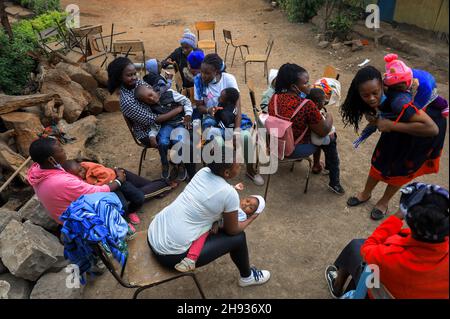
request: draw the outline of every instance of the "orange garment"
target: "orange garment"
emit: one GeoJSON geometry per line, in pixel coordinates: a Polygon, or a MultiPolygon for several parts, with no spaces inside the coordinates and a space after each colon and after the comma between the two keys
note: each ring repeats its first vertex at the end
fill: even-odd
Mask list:
{"type": "Polygon", "coordinates": [[[383,284],[392,294],[396,299],[413,299],[417,298],[426,299],[449,298],[449,240],[448,236],[443,243],[428,243],[415,240],[411,235],[410,228],[402,229],[403,221],[395,216],[391,216],[382,223],[364,243],[361,249],[361,254],[366,263],[378,265],[380,270],[380,280],[383,284]]]}
{"type": "Polygon", "coordinates": [[[99,164],[90,162],[80,162],[81,166],[86,169],[86,179],[85,179],[88,184],[97,185],[103,185],[108,184],[116,179],[116,174],[114,170],[103,166],[99,164]]]}

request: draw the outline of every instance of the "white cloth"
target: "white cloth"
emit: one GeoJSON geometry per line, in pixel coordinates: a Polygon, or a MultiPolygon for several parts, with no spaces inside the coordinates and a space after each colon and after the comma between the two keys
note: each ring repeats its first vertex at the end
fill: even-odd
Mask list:
{"type": "Polygon", "coordinates": [[[252,197],[254,197],[258,199],[259,204],[257,210],[255,212],[256,214],[260,214],[265,208],[265,200],[262,196],[258,195],[252,195],[252,197]]]}
{"type": "Polygon", "coordinates": [[[194,95],[195,100],[199,101],[203,99],[204,103],[207,108],[218,106],[218,100],[222,91],[227,88],[234,88],[239,90],[236,79],[233,75],[223,72],[220,81],[214,84],[214,80],[209,83],[206,87],[204,94],[207,95],[203,97],[198,95],[197,89],[194,95]]]}
{"type": "Polygon", "coordinates": [[[270,69],[268,78],[269,82],[270,87],[271,86],[274,79],[277,77],[278,73],[279,70],[277,69],[270,69]]]}
{"type": "Polygon", "coordinates": [[[240,207],[238,210],[238,220],[239,222],[243,222],[243,221],[247,220],[247,215],[240,207]]]}
{"type": "Polygon", "coordinates": [[[153,249],[158,253],[164,255],[180,254],[186,252],[194,240],[198,239],[202,234],[211,229],[213,223],[221,218],[223,213],[236,212],[239,208],[240,201],[237,191],[221,177],[216,175],[206,166],[197,172],[197,173],[176,200],[157,214],[149,226],[148,235],[148,239],[153,249]]]}

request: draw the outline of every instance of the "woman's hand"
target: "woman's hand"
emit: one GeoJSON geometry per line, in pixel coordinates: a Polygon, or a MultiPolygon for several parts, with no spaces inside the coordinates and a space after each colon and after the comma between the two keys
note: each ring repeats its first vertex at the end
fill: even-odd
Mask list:
{"type": "Polygon", "coordinates": [[[375,115],[371,114],[365,114],[365,117],[367,121],[368,121],[370,125],[376,125],[376,123],[378,119],[375,115]]]}
{"type": "Polygon", "coordinates": [[[391,132],[392,128],[392,127],[394,124],[394,122],[390,120],[386,119],[381,119],[381,118],[376,121],[376,125],[379,131],[382,132],[391,132]]]}
{"type": "Polygon", "coordinates": [[[188,130],[192,129],[192,116],[188,115],[186,115],[185,117],[184,115],[183,122],[185,123],[183,123],[186,129],[188,130]]]}
{"type": "Polygon", "coordinates": [[[234,186],[235,189],[240,191],[244,190],[244,185],[243,183],[239,183],[234,186]]]}
{"type": "Polygon", "coordinates": [[[126,181],[126,175],[124,170],[123,169],[115,168],[114,170],[116,174],[116,178],[122,183],[126,181]]]}

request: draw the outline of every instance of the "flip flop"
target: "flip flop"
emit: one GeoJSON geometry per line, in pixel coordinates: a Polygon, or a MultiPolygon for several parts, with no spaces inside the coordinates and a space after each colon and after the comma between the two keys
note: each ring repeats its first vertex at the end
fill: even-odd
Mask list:
{"type": "Polygon", "coordinates": [[[377,221],[382,219],[386,216],[388,209],[388,207],[385,212],[384,212],[379,209],[375,207],[374,207],[371,212],[370,215],[371,219],[377,221]]]}
{"type": "Polygon", "coordinates": [[[360,205],[370,200],[371,196],[370,196],[365,200],[362,201],[357,198],[356,196],[351,196],[347,201],[347,206],[352,207],[360,205]]]}

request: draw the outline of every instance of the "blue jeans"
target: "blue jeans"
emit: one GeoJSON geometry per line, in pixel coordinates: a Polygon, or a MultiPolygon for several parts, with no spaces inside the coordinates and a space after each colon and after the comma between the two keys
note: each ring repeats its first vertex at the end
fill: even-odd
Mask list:
{"type": "Polygon", "coordinates": [[[177,135],[175,139],[171,140],[170,138],[172,131],[176,128],[184,128],[183,124],[171,125],[173,124],[162,124],[162,125],[157,136],[159,153],[160,153],[161,163],[164,167],[169,165],[168,156],[168,152],[171,146],[183,140],[183,135],[177,135]]]}
{"type": "Polygon", "coordinates": [[[296,158],[307,157],[313,154],[317,151],[319,147],[324,151],[325,157],[325,167],[330,171],[329,177],[330,181],[330,185],[333,186],[340,184],[340,167],[339,169],[340,162],[338,153],[336,140],[338,136],[334,135],[335,137],[331,139],[330,144],[326,145],[318,146],[311,144],[300,144],[296,145],[294,152],[288,158],[296,158]]]}

